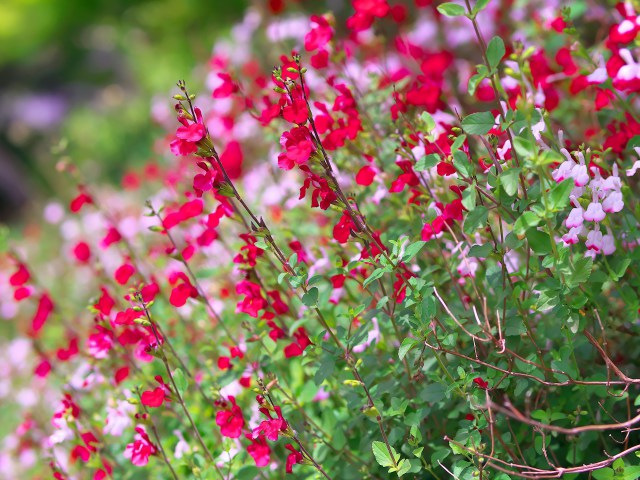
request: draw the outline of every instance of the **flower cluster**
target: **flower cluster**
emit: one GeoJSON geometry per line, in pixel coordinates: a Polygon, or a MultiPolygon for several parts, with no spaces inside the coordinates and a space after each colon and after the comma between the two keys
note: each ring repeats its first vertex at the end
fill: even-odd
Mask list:
{"type": "Polygon", "coordinates": [[[557,478],[563,475],[636,478],[637,417],[631,407],[639,377],[636,335],[640,309],[640,213],[637,171],[640,167],[639,16],[632,1],[609,9],[588,0],[572,10],[551,2],[351,0],[332,12],[319,15],[322,3],[273,1],[253,9],[212,48],[203,95],[195,95],[180,80],[172,104],[156,105],[154,120],[170,133],[155,144],[154,161],[126,173],[125,189],[89,181],[66,158],[59,169],[73,185],[72,196],[45,206],[43,226],[27,228],[22,242],[0,236],[0,311],[14,338],[0,347],[0,400],[10,399],[17,414],[0,449],[0,467],[7,478],[42,477],[47,469],[54,478],[282,478],[366,479],[389,478],[557,478]]]}

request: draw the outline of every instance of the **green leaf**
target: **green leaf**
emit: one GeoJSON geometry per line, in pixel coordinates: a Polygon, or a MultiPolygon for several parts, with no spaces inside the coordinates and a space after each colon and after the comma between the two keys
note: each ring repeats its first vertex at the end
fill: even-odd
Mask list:
{"type": "Polygon", "coordinates": [[[435,298],[432,294],[428,294],[423,300],[421,304],[422,312],[422,318],[423,324],[427,319],[430,320],[435,316],[436,312],[436,302],[435,298]]]}
{"type": "Polygon", "coordinates": [[[521,156],[526,158],[530,158],[535,156],[537,152],[537,146],[531,141],[522,137],[515,137],[513,146],[517,154],[521,156]]]}
{"type": "Polygon", "coordinates": [[[590,257],[582,257],[574,262],[574,267],[572,273],[566,278],[567,286],[570,288],[574,288],[586,282],[589,278],[591,274],[593,266],[593,259],[590,257]]]}
{"type": "Polygon", "coordinates": [[[486,77],[486,75],[478,73],[477,73],[470,78],[468,84],[468,91],[469,95],[473,96],[475,93],[479,85],[486,77]]]}
{"type": "Polygon", "coordinates": [[[479,113],[474,113],[467,116],[462,120],[462,127],[465,132],[472,135],[485,135],[494,127],[495,119],[491,112],[477,112],[479,113]]]}
{"type": "Polygon", "coordinates": [[[254,243],[254,245],[258,248],[259,248],[263,250],[267,250],[270,248],[269,245],[269,244],[262,240],[259,240],[254,243]]]}
{"type": "Polygon", "coordinates": [[[470,249],[468,253],[468,257],[486,258],[490,255],[493,250],[493,245],[490,243],[482,245],[473,245],[470,249]]]}
{"type": "Polygon", "coordinates": [[[592,472],[592,477],[596,480],[613,480],[615,477],[615,473],[613,469],[609,468],[605,468],[597,470],[596,470],[592,472]]]}
{"type": "Polygon", "coordinates": [[[307,291],[302,297],[302,302],[305,306],[310,307],[316,306],[318,300],[319,292],[317,287],[313,287],[307,291]]]}
{"type": "Polygon", "coordinates": [[[439,5],[436,9],[443,15],[450,17],[464,16],[467,12],[463,6],[453,3],[450,2],[439,5]]]}
{"type": "Polygon", "coordinates": [[[408,337],[403,340],[403,341],[400,347],[398,354],[400,360],[402,361],[408,352],[413,348],[420,343],[420,341],[414,338],[408,337]]]}
{"type": "Polygon", "coordinates": [[[488,217],[488,209],[483,206],[476,206],[476,208],[469,212],[467,216],[464,221],[463,230],[466,234],[470,234],[474,233],[477,229],[486,224],[488,217]]]}
{"type": "Polygon", "coordinates": [[[499,176],[500,182],[505,192],[508,196],[513,196],[517,193],[518,189],[519,176],[521,171],[521,168],[511,168],[505,171],[499,176]]]}
{"type": "Polygon", "coordinates": [[[425,129],[425,133],[429,133],[434,129],[436,125],[435,121],[431,115],[427,112],[421,112],[423,113],[419,116],[420,120],[424,125],[425,129]]]}
{"type": "Polygon", "coordinates": [[[410,245],[406,248],[402,257],[402,262],[407,262],[417,255],[421,249],[425,246],[427,242],[422,241],[418,241],[410,245]]]}
{"type": "Polygon", "coordinates": [[[391,456],[389,452],[385,443],[380,441],[373,441],[372,446],[372,450],[375,458],[378,464],[384,467],[393,467],[394,461],[391,456]]]}
{"type": "Polygon", "coordinates": [[[411,469],[411,463],[405,459],[402,459],[398,464],[398,469],[397,473],[398,477],[401,477],[411,469]]]}
{"type": "Polygon", "coordinates": [[[569,196],[574,187],[574,182],[573,178],[569,178],[554,186],[549,195],[549,203],[548,207],[550,211],[558,211],[564,209],[569,203],[569,196]]]}
{"type": "Polygon", "coordinates": [[[529,242],[530,246],[535,253],[539,255],[546,255],[550,254],[552,250],[551,245],[551,241],[550,236],[546,233],[533,228],[526,230],[526,237],[529,242]]]}
{"type": "Polygon", "coordinates": [[[374,270],[369,277],[367,277],[363,283],[363,287],[365,287],[374,281],[380,278],[384,275],[386,269],[382,268],[377,268],[379,269],[374,270]]]}
{"type": "Polygon", "coordinates": [[[456,169],[459,173],[465,177],[470,177],[473,173],[472,167],[467,156],[467,154],[462,151],[458,150],[453,153],[453,164],[456,169]]]}
{"type": "Polygon", "coordinates": [[[325,354],[321,357],[318,368],[314,376],[314,383],[319,386],[323,383],[323,381],[332,375],[335,369],[335,360],[330,354],[325,354]]]}
{"type": "Polygon", "coordinates": [[[464,134],[457,137],[456,138],[450,148],[451,152],[454,152],[460,149],[462,146],[467,137],[464,134]]]}
{"type": "Polygon", "coordinates": [[[476,14],[483,10],[484,10],[491,0],[478,0],[474,6],[472,10],[473,13],[476,14]]]}
{"type": "Polygon", "coordinates": [[[437,165],[440,160],[440,155],[433,153],[435,154],[430,154],[422,157],[421,159],[416,162],[414,169],[416,171],[425,171],[437,165]]]}
{"type": "Polygon", "coordinates": [[[535,213],[531,212],[525,212],[515,221],[513,229],[514,233],[519,236],[524,234],[528,229],[539,225],[540,219],[535,213]]]}
{"type": "Polygon", "coordinates": [[[176,387],[180,396],[182,397],[188,386],[188,382],[183,372],[179,367],[173,373],[173,379],[176,387]]]}
{"type": "Polygon", "coordinates": [[[538,157],[534,159],[537,166],[545,166],[554,163],[560,163],[564,161],[564,157],[559,153],[553,150],[545,150],[540,153],[538,157]]]}
{"type": "Polygon", "coordinates": [[[462,198],[462,204],[465,209],[469,211],[473,210],[476,206],[477,194],[475,188],[468,188],[463,191],[462,198]]]}
{"type": "Polygon", "coordinates": [[[487,47],[487,59],[492,70],[497,67],[504,56],[506,52],[504,42],[500,37],[497,36],[492,38],[487,47]]]}
{"type": "Polygon", "coordinates": [[[637,480],[640,476],[640,466],[628,466],[624,468],[623,479],[626,480],[637,480]]]}

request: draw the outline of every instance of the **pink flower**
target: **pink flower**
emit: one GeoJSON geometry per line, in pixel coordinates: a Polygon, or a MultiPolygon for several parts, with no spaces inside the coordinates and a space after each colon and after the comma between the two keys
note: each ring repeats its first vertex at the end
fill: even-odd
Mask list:
{"type": "Polygon", "coordinates": [[[566,227],[570,229],[582,226],[584,221],[583,214],[584,210],[579,206],[572,209],[570,213],[565,222],[566,227]]]}
{"type": "Polygon", "coordinates": [[[602,239],[602,253],[605,255],[610,255],[614,253],[616,249],[614,237],[609,230],[609,233],[603,236],[602,239]]]}
{"type": "Polygon", "coordinates": [[[598,230],[592,230],[587,235],[587,240],[584,242],[588,250],[593,250],[597,253],[601,251],[602,247],[602,243],[603,237],[602,233],[598,230]]]}
{"type": "Polygon", "coordinates": [[[115,436],[121,436],[126,429],[132,424],[132,417],[136,411],[136,407],[125,400],[121,401],[118,401],[115,406],[106,406],[107,413],[103,430],[104,434],[115,436]]]}
{"type": "Polygon", "coordinates": [[[134,438],[134,442],[127,445],[124,453],[124,457],[131,460],[132,464],[138,466],[144,466],[148,464],[149,457],[156,454],[157,450],[156,446],[150,440],[143,426],[137,426],[135,430],[137,432],[134,438]]]}
{"type": "Polygon", "coordinates": [[[102,359],[106,358],[113,345],[113,333],[100,325],[96,325],[96,332],[90,335],[87,340],[87,345],[88,353],[97,359],[102,359]]]}
{"type": "Polygon", "coordinates": [[[591,222],[599,222],[603,220],[606,216],[601,204],[597,202],[591,202],[587,208],[584,214],[584,220],[591,222]]]}
{"type": "Polygon", "coordinates": [[[605,213],[616,213],[621,211],[624,207],[624,203],[622,193],[618,191],[613,191],[606,197],[602,203],[602,207],[605,213]]]}
{"type": "Polygon", "coordinates": [[[586,165],[582,164],[574,166],[571,170],[571,176],[573,177],[575,186],[580,187],[587,185],[589,182],[589,176],[586,165]]]}

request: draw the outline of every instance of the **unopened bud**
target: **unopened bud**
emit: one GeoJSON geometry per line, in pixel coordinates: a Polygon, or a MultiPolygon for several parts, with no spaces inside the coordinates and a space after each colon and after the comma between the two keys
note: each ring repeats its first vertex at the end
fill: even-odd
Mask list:
{"type": "Polygon", "coordinates": [[[354,380],[349,379],[348,380],[344,380],[343,383],[344,385],[353,386],[362,386],[363,384],[361,381],[353,379],[354,380]]]}

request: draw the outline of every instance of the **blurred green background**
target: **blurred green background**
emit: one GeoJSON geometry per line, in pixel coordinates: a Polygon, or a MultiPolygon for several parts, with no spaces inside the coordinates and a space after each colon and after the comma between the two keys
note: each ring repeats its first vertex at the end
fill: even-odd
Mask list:
{"type": "Polygon", "coordinates": [[[151,121],[152,98],[158,95],[170,107],[170,92],[177,79],[192,78],[195,66],[205,68],[215,38],[225,34],[246,8],[248,0],[17,0],[1,0],[0,5],[0,222],[17,221],[35,200],[56,194],[68,199],[73,193],[61,176],[53,174],[58,157],[51,151],[63,138],[67,146],[64,154],[81,167],[89,180],[118,181],[126,170],[140,165],[151,158],[153,141],[165,133],[151,121]]]}

